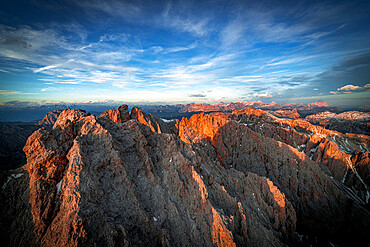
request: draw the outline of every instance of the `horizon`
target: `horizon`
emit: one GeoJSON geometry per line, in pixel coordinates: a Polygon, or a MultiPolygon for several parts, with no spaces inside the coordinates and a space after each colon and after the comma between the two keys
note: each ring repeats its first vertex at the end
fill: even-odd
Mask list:
{"type": "Polygon", "coordinates": [[[12,105],[63,104],[95,104],[100,102],[152,105],[195,103],[212,104],[220,102],[261,101],[265,103],[276,102],[281,105],[289,103],[305,104],[323,100],[333,106],[350,108],[370,104],[370,35],[369,22],[370,1],[304,1],[294,2],[264,1],[257,3],[241,1],[231,2],[219,1],[126,1],[104,0],[100,1],[64,1],[60,2],[36,1],[4,2],[0,15],[0,109],[12,105]]]}
{"type": "MultiPolygon", "coordinates": [[[[90,102],[79,102],[75,103],[61,102],[52,102],[54,103],[46,102],[9,102],[5,104],[0,103],[0,123],[17,123],[15,122],[27,123],[38,122],[48,113],[56,110],[75,109],[75,110],[80,109],[91,113],[96,116],[110,109],[117,109],[121,105],[127,105],[130,110],[134,107],[137,107],[147,113],[153,113],[154,106],[171,106],[169,107],[192,105],[190,104],[210,105],[234,103],[235,104],[240,103],[245,104],[245,107],[253,107],[257,109],[262,109],[266,110],[273,109],[277,110],[280,109],[297,109],[300,111],[299,107],[306,107],[309,105],[314,105],[317,103],[328,103],[324,101],[309,102],[305,104],[303,103],[293,103],[279,104],[274,101],[266,103],[260,100],[256,101],[230,102],[219,102],[214,104],[202,103],[194,103],[196,102],[189,103],[167,104],[159,102],[150,104],[145,102],[139,103],[131,103],[108,100],[110,101],[90,102]],[[267,106],[272,103],[278,104],[274,106],[267,106]],[[253,105],[258,102],[261,105],[253,105]]],[[[329,110],[337,112],[356,111],[369,112],[368,107],[362,108],[360,106],[370,106],[368,105],[339,107],[335,105],[330,104],[326,107],[316,107],[312,108],[320,111],[320,112],[329,110]]],[[[157,111],[156,114],[161,115],[157,111]]]]}

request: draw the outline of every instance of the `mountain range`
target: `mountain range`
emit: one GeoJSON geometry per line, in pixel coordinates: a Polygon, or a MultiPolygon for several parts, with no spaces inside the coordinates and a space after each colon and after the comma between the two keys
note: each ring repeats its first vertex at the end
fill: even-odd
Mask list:
{"type": "Polygon", "coordinates": [[[0,171],[1,196],[0,237],[5,246],[311,246],[354,246],[369,242],[370,222],[369,204],[370,166],[369,150],[370,138],[367,134],[341,132],[328,129],[326,125],[319,126],[323,119],[339,119],[345,123],[356,122],[367,125],[367,114],[352,113],[335,115],[327,112],[314,116],[308,116],[304,119],[297,109],[328,109],[324,103],[303,106],[291,105],[280,108],[270,104],[264,111],[244,104],[217,104],[207,108],[194,104],[187,105],[186,113],[206,110],[212,113],[196,113],[180,119],[168,119],[143,112],[140,108],[124,105],[106,111],[97,116],[82,110],[67,109],[48,113],[36,126],[34,131],[22,146],[27,162],[19,168],[0,171]]]}

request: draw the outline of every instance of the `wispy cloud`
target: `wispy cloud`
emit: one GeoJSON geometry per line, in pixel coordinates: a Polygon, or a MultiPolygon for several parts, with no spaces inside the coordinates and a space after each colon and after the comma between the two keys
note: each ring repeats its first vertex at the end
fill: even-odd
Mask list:
{"type": "Polygon", "coordinates": [[[234,45],[236,43],[240,43],[240,40],[245,37],[244,32],[247,30],[248,26],[242,20],[238,19],[232,21],[226,25],[222,31],[220,32],[220,36],[222,44],[227,47],[230,46],[234,45]]]}
{"type": "Polygon", "coordinates": [[[189,86],[197,84],[199,85],[212,83],[218,80],[223,73],[228,64],[232,63],[233,57],[235,57],[235,54],[228,54],[209,58],[201,63],[185,65],[176,65],[151,74],[151,77],[156,80],[161,80],[169,86],[189,86]]]}
{"type": "Polygon", "coordinates": [[[264,92],[266,93],[257,93],[253,94],[253,97],[260,98],[270,98],[274,96],[269,92],[264,92]]]}
{"type": "Polygon", "coordinates": [[[32,70],[35,72],[33,73],[38,73],[43,71],[53,69],[58,67],[61,65],[51,65],[47,66],[32,70]]]}
{"type": "Polygon", "coordinates": [[[206,95],[202,93],[197,93],[199,94],[193,94],[189,95],[189,97],[198,98],[202,98],[206,97],[206,95]]]}
{"type": "Polygon", "coordinates": [[[86,10],[91,12],[92,11],[102,12],[110,16],[113,16],[123,18],[126,20],[130,20],[135,19],[141,15],[142,10],[140,6],[136,4],[129,3],[125,1],[112,0],[108,1],[100,0],[89,0],[87,1],[84,0],[80,1],[75,2],[80,6],[84,8],[86,10]]]}
{"type": "MultiPolygon", "coordinates": [[[[191,12],[183,12],[179,11],[186,6],[178,6],[174,7],[172,1],[169,1],[165,7],[161,15],[157,20],[157,25],[161,26],[166,27],[172,28],[178,31],[185,32],[189,33],[195,36],[201,37],[209,33],[210,28],[209,27],[209,22],[210,20],[206,17],[202,17],[191,14],[191,12]]],[[[184,2],[179,2],[175,4],[184,4],[184,2]]]]}
{"type": "Polygon", "coordinates": [[[5,90],[0,90],[0,95],[6,96],[13,95],[29,95],[34,93],[26,93],[17,91],[5,90]]]}

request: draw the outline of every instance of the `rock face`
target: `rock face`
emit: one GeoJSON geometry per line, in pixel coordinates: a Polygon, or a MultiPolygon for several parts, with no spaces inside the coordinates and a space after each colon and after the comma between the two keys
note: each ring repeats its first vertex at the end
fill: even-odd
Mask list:
{"type": "Polygon", "coordinates": [[[127,121],[130,119],[129,115],[128,106],[126,105],[120,105],[117,110],[113,108],[102,113],[99,117],[102,117],[110,119],[115,122],[122,122],[122,123],[127,121]]]}
{"type": "MultiPolygon", "coordinates": [[[[312,160],[318,163],[323,171],[328,175],[335,178],[340,183],[349,169],[355,173],[357,172],[352,168],[357,165],[350,162],[350,156],[356,152],[369,152],[370,137],[366,135],[343,134],[335,131],[328,130],[319,126],[313,125],[306,121],[299,119],[298,120],[277,118],[264,111],[252,108],[248,108],[242,111],[236,111],[228,117],[231,119],[247,126],[254,131],[268,137],[285,143],[295,148],[299,151],[304,153],[312,160]]],[[[370,184],[365,184],[361,190],[354,189],[354,193],[361,197],[362,204],[368,204],[368,193],[370,184]]],[[[359,183],[364,184],[361,177],[356,176],[355,180],[359,183]]]]}
{"type": "MultiPolygon", "coordinates": [[[[311,244],[347,244],[368,241],[370,215],[361,203],[362,199],[355,200],[345,191],[349,185],[363,189],[358,176],[368,181],[369,154],[364,151],[357,151],[351,156],[354,167],[346,176],[346,185],[330,177],[330,165],[341,167],[339,163],[330,162],[330,154],[341,151],[326,138],[334,133],[301,120],[280,119],[264,111],[252,108],[228,113],[197,114],[179,121],[166,121],[135,108],[128,114],[128,106],[120,106],[117,110],[112,109],[96,117],[85,112],[68,109],[61,112],[52,129],[39,129],[30,136],[24,148],[27,158],[27,164],[13,173],[2,174],[0,178],[2,189],[0,209],[15,212],[16,218],[7,214],[1,216],[2,238],[6,238],[7,246],[285,246],[311,244]],[[307,149],[322,144],[328,163],[317,161],[318,157],[311,157],[307,149]],[[297,235],[296,231],[307,236],[305,244],[297,235]],[[300,145],[306,145],[305,153],[301,152],[300,145]],[[27,240],[20,237],[23,231],[27,240]],[[6,228],[7,223],[13,227],[6,228]]],[[[360,140],[342,135],[336,138],[347,140],[358,140],[357,146],[365,144],[360,140]]],[[[350,171],[346,165],[344,172],[350,171]]]]}
{"type": "Polygon", "coordinates": [[[323,112],[307,116],[306,116],[305,120],[310,121],[319,122],[319,121],[331,118],[349,120],[351,121],[356,120],[365,119],[370,119],[370,114],[369,112],[365,112],[353,111],[343,112],[339,114],[333,113],[329,111],[324,111],[326,112],[323,112]]]}
{"type": "Polygon", "coordinates": [[[38,122],[37,125],[42,126],[53,126],[59,115],[62,111],[60,110],[55,110],[52,112],[48,112],[43,119],[38,122]]]}
{"type": "MultiPolygon", "coordinates": [[[[292,203],[297,212],[298,222],[302,228],[309,232],[314,231],[316,235],[320,235],[320,230],[327,234],[337,232],[332,228],[341,227],[347,224],[354,224],[345,221],[342,215],[347,207],[335,206],[338,201],[345,199],[330,177],[326,175],[324,171],[329,169],[328,173],[333,172],[342,167],[342,174],[336,176],[338,180],[342,178],[348,168],[346,159],[351,156],[339,150],[335,143],[327,141],[323,143],[323,148],[313,155],[321,154],[321,157],[313,157],[316,162],[322,159],[325,166],[311,161],[310,158],[290,145],[297,146],[308,142],[308,149],[315,139],[309,139],[295,130],[280,131],[276,127],[274,131],[263,131],[273,127],[267,125],[279,120],[265,112],[251,108],[241,111],[235,111],[226,118],[226,114],[193,115],[189,120],[185,119],[179,123],[179,134],[183,141],[200,145],[199,149],[206,150],[208,156],[218,159],[221,164],[228,168],[234,168],[243,172],[252,172],[270,179],[277,185],[292,203]],[[262,136],[257,132],[279,139],[283,142],[277,142],[262,136]],[[308,222],[316,222],[313,230],[308,222]],[[257,131],[252,131],[246,126],[253,126],[257,131]],[[325,149],[326,145],[332,145],[333,147],[325,149]],[[292,138],[295,134],[299,137],[292,138]],[[207,149],[210,145],[214,148],[207,149]],[[287,146],[284,142],[289,143],[287,146]]],[[[304,126],[304,123],[289,121],[291,127],[299,124],[304,126]]],[[[307,126],[306,131],[315,127],[307,126]]],[[[320,136],[317,142],[322,141],[320,136]]],[[[366,204],[359,200],[362,205],[366,204]]],[[[281,124],[285,120],[280,120],[281,124]]]]}
{"type": "Polygon", "coordinates": [[[26,157],[22,149],[26,143],[27,139],[33,132],[40,127],[33,125],[0,125],[0,169],[14,169],[25,164],[26,162],[26,157]]]}
{"type": "Polygon", "coordinates": [[[299,113],[298,113],[296,108],[292,109],[294,110],[281,110],[271,111],[272,114],[278,117],[286,117],[290,118],[295,119],[300,117],[299,113]]]}
{"type": "Polygon", "coordinates": [[[159,133],[174,133],[176,132],[175,125],[177,123],[176,119],[175,121],[165,121],[157,116],[149,114],[147,114],[136,107],[134,107],[131,111],[130,119],[134,119],[143,124],[147,126],[153,131],[159,133]]]}
{"type": "Polygon", "coordinates": [[[308,107],[329,107],[329,106],[326,102],[320,101],[312,103],[305,105],[308,107]]]}
{"type": "Polygon", "coordinates": [[[6,171],[0,172],[0,206],[1,210],[0,219],[0,241],[2,246],[36,246],[34,228],[29,202],[30,198],[30,190],[29,183],[30,181],[28,173],[23,167],[10,171],[6,171]]]}
{"type": "Polygon", "coordinates": [[[319,113],[310,115],[305,117],[305,120],[318,125],[323,126],[329,129],[335,130],[341,132],[346,132],[360,134],[364,134],[369,135],[370,131],[369,126],[370,128],[370,113],[366,112],[353,111],[343,112],[339,114],[333,113],[329,111],[319,113]]]}

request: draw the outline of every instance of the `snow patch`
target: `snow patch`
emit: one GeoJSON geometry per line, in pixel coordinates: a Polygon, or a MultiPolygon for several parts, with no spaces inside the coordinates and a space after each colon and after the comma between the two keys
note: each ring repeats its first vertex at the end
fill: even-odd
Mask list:
{"type": "Polygon", "coordinates": [[[63,179],[61,179],[59,183],[58,182],[56,186],[57,188],[57,194],[59,194],[61,190],[62,183],[63,179]]]}
{"type": "Polygon", "coordinates": [[[304,153],[304,149],[305,151],[306,144],[303,144],[297,147],[298,152],[299,151],[303,153],[304,153]]]}
{"type": "Polygon", "coordinates": [[[347,175],[349,169],[347,169],[346,172],[343,177],[342,182],[343,184],[345,181],[345,179],[347,175]]]}
{"type": "Polygon", "coordinates": [[[302,242],[304,234],[303,236],[303,234],[301,235],[296,232],[296,234],[298,237],[300,241],[301,242],[302,242]]]}
{"type": "Polygon", "coordinates": [[[315,154],[319,147],[319,145],[317,145],[317,146],[309,151],[312,153],[310,157],[311,161],[312,159],[314,154],[315,154]]]}
{"type": "Polygon", "coordinates": [[[16,179],[22,176],[23,175],[25,174],[21,173],[18,173],[20,174],[12,174],[8,177],[6,182],[3,184],[2,189],[4,191],[7,185],[10,181],[12,178],[16,179]]]}
{"type": "Polygon", "coordinates": [[[161,120],[167,123],[174,121],[176,120],[174,119],[169,119],[171,120],[161,118],[161,120]]]}

